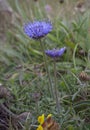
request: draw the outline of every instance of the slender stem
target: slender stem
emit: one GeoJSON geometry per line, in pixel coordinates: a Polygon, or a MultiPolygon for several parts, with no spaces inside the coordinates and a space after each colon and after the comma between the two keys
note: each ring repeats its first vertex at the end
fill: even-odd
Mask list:
{"type": "Polygon", "coordinates": [[[55,88],[54,86],[55,92],[56,103],[56,107],[57,109],[59,115],[60,113],[60,104],[58,98],[57,83],[57,78],[56,73],[57,75],[56,68],[56,62],[54,57],[54,72],[55,84],[55,88]]]}
{"type": "Polygon", "coordinates": [[[75,70],[76,70],[76,63],[75,56],[78,45],[77,43],[74,49],[73,56],[73,62],[75,70]]]}
{"type": "Polygon", "coordinates": [[[50,73],[48,67],[48,65],[45,53],[44,49],[44,45],[41,41],[40,39],[40,44],[42,49],[43,55],[44,60],[46,69],[48,76],[49,84],[48,89],[52,97],[54,98],[53,87],[52,86],[52,82],[50,77],[50,73]]]}

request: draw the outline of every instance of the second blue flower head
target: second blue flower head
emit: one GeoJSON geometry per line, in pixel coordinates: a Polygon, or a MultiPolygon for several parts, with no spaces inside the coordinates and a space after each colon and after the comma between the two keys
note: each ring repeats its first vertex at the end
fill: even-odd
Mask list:
{"type": "Polygon", "coordinates": [[[62,56],[66,49],[66,47],[62,47],[64,48],[56,49],[55,48],[51,50],[47,50],[45,51],[46,55],[51,57],[52,58],[56,58],[62,56]]]}

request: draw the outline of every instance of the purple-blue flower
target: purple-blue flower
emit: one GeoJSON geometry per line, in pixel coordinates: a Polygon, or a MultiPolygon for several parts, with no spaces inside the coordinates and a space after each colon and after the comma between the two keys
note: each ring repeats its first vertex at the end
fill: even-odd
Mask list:
{"type": "Polygon", "coordinates": [[[47,21],[33,21],[35,22],[30,22],[24,25],[24,31],[26,35],[33,39],[39,39],[43,37],[49,33],[52,29],[52,25],[50,21],[45,22],[47,21]]]}
{"type": "Polygon", "coordinates": [[[64,47],[60,49],[55,49],[55,48],[51,50],[47,50],[45,51],[46,55],[47,55],[53,58],[59,57],[63,55],[63,54],[66,49],[66,47],[64,47]]]}

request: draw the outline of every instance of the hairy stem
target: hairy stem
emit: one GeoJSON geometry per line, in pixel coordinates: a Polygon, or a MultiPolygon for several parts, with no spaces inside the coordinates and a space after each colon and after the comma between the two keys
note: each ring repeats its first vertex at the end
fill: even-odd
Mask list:
{"type": "Polygon", "coordinates": [[[56,69],[56,62],[54,57],[54,74],[55,84],[54,88],[55,90],[55,94],[56,106],[58,113],[59,115],[60,113],[60,104],[58,98],[57,83],[57,79],[56,74],[57,74],[56,69]]]}
{"type": "Polygon", "coordinates": [[[42,49],[44,61],[45,62],[45,66],[48,76],[49,83],[48,88],[49,91],[52,97],[54,98],[53,87],[52,86],[52,82],[50,77],[50,73],[48,67],[48,65],[45,53],[44,49],[44,45],[40,39],[40,44],[42,49]]]}

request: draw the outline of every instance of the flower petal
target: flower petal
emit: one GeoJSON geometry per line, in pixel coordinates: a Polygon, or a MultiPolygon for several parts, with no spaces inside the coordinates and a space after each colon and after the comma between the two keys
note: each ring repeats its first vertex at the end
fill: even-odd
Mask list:
{"type": "Polygon", "coordinates": [[[43,130],[43,128],[40,124],[37,129],[38,130],[43,130]]]}
{"type": "Polygon", "coordinates": [[[43,113],[42,115],[38,117],[38,122],[41,124],[43,124],[45,117],[43,113]]]}

